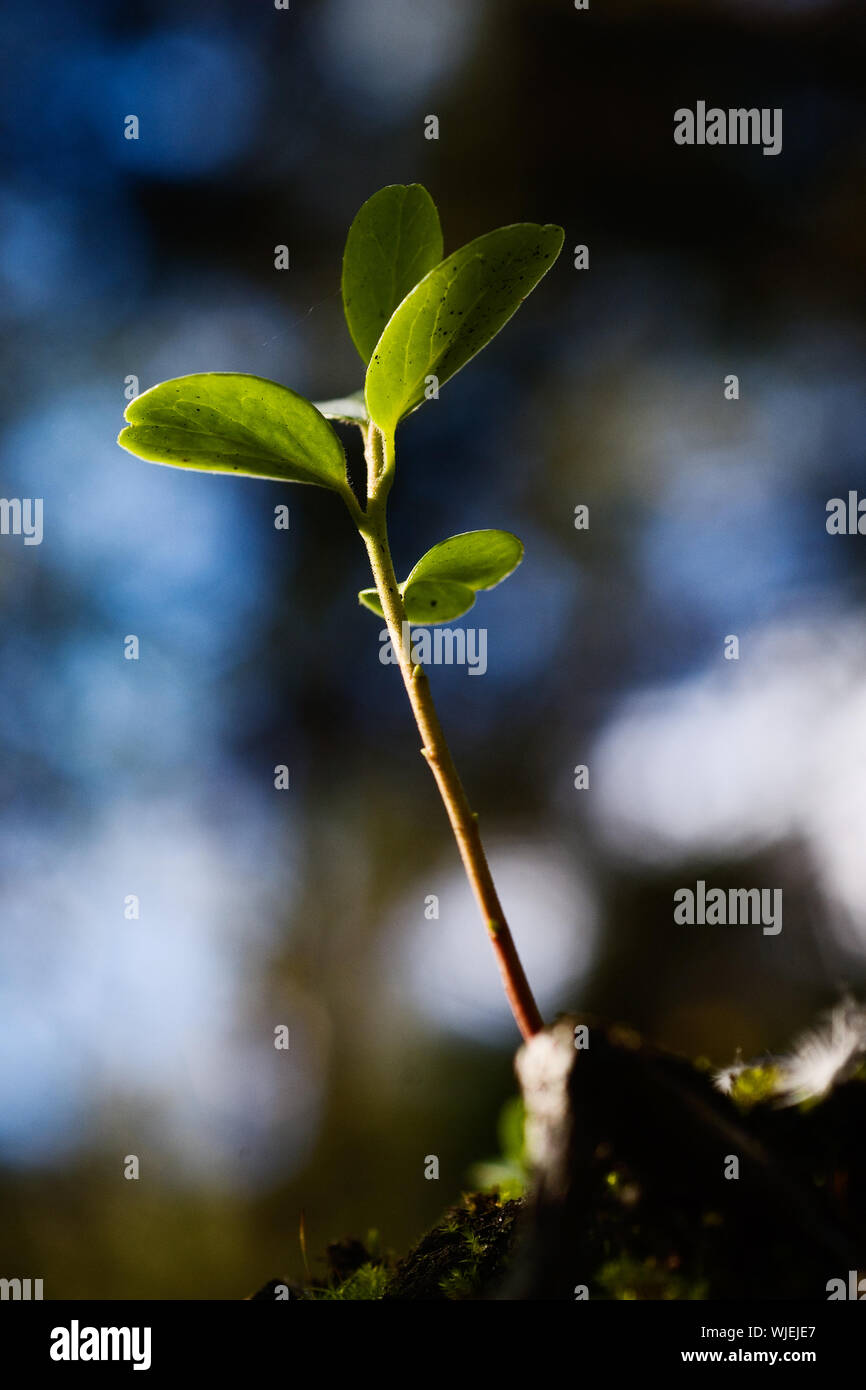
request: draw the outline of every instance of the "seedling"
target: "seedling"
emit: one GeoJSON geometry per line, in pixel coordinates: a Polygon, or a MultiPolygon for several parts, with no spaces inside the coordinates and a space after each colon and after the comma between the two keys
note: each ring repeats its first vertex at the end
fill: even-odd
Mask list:
{"type": "Polygon", "coordinates": [[[524,1039],[539,1031],[543,1024],[503,913],[473,813],[455,767],[436,712],[426,672],[413,651],[411,624],[431,625],[459,618],[473,606],[478,592],[496,586],[522,561],[523,544],[509,532],[487,528],[444,539],[421,558],[401,584],[395,578],[385,514],[395,473],[395,435],[400,422],[433,395],[492,339],[556,260],[564,238],[560,227],[525,223],[507,226],[479,237],[444,259],[439,216],[429,193],[418,184],[386,186],[364,204],[350,226],[343,259],[342,292],[346,324],[367,371],[363,389],[345,398],[314,404],[288,388],[254,375],[220,372],[188,375],[155,386],[130,402],[118,443],[140,458],[164,465],[318,485],[341,496],[367,548],[374,584],[358,594],[360,603],[384,618],[422,741],[422,754],[430,765],[499,965],[509,1003],[524,1039]],[[366,498],[362,504],[349,482],[344,449],[331,420],[357,425],[363,438],[367,475],[366,498]]]}

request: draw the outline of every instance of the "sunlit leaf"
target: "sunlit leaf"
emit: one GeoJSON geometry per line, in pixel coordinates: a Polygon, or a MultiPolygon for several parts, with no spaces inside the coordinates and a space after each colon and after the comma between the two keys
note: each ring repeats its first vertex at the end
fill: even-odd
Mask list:
{"type": "Polygon", "coordinates": [[[510,574],[522,560],[524,548],[519,539],[510,532],[494,529],[483,529],[458,534],[435,545],[418,561],[405,582],[406,589],[422,581],[457,582],[476,590],[492,588],[510,574]]]}
{"type": "Polygon", "coordinates": [[[483,348],[504,325],[557,258],[563,242],[563,231],[556,226],[527,223],[504,227],[480,237],[451,255],[427,274],[393,313],[375,347],[367,370],[365,393],[369,414],[380,428],[391,434],[400,420],[423,401],[430,376],[441,386],[483,348]]]}
{"type": "Polygon", "coordinates": [[[148,461],[183,468],[232,473],[318,485],[341,491],[346,488],[344,450],[333,428],[309,401],[287,388],[257,376],[231,373],[205,373],[176,378],[149,389],[131,402],[124,413],[128,424],[117,439],[123,448],[148,461]]]}
{"type": "MultiPolygon", "coordinates": [[[[506,531],[488,529],[459,534],[436,545],[422,557],[399,588],[405,605],[407,617],[411,623],[432,624],[453,620],[465,614],[474,604],[477,591],[494,587],[516,568],[523,556],[523,546],[517,537],[506,531]]],[[[359,602],[380,616],[384,616],[376,589],[370,588],[358,593],[359,602]]]]}
{"type": "Polygon", "coordinates": [[[364,363],[368,362],[372,352],[393,312],[424,275],[441,261],[443,252],[442,234],[437,210],[427,190],[419,184],[387,186],[363,203],[349,230],[343,258],[342,291],[345,317],[353,341],[364,363]]]}
{"type": "MultiPolygon", "coordinates": [[[[428,625],[456,619],[471,609],[475,602],[475,591],[467,585],[437,581],[422,582],[409,588],[403,595],[407,618],[410,623],[428,625]]],[[[380,616],[384,616],[376,588],[361,590],[358,595],[359,602],[380,616]]]]}

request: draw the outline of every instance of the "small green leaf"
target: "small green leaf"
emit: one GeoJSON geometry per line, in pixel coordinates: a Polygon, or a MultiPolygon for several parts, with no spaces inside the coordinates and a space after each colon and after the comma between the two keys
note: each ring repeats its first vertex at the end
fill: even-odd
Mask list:
{"type": "Polygon", "coordinates": [[[363,424],[368,424],[369,420],[363,391],[359,391],[348,396],[321,402],[314,403],[316,409],[329,420],[337,420],[344,423],[363,424]]]}
{"type": "Polygon", "coordinates": [[[128,424],[118,437],[118,443],[136,456],[155,463],[213,472],[224,472],[317,485],[343,492],[347,488],[344,450],[333,428],[309,401],[288,388],[253,375],[229,373],[203,373],[177,378],[153,387],[130,402],[124,414],[128,424]]]}
{"type": "MultiPolygon", "coordinates": [[[[453,620],[465,614],[474,605],[476,596],[473,589],[464,584],[439,581],[422,582],[407,589],[403,595],[407,618],[410,623],[427,625],[453,620]]],[[[361,590],[358,595],[359,602],[379,616],[384,617],[378,594],[375,588],[361,590]]],[[[406,586],[401,586],[401,593],[406,586]]]]}
{"type": "Polygon", "coordinates": [[[445,581],[458,582],[475,590],[491,588],[508,576],[521,563],[524,548],[519,539],[510,532],[493,529],[484,529],[459,534],[443,541],[431,548],[416,564],[405,582],[407,588],[421,581],[445,581]]]}
{"type": "Polygon", "coordinates": [[[401,419],[424,401],[427,377],[435,376],[440,386],[464,366],[500,330],[554,262],[565,237],[560,227],[527,223],[503,227],[472,241],[431,270],[393,312],[375,348],[366,373],[365,394],[370,417],[389,435],[401,419]]]}
{"type": "Polygon", "coordinates": [[[437,210],[427,190],[419,184],[386,186],[363,204],[350,227],[343,257],[342,290],[345,317],[353,341],[365,365],[395,309],[426,273],[441,261],[443,253],[442,234],[437,210]]]}
{"type": "MultiPolygon", "coordinates": [[[[506,531],[487,529],[458,534],[436,545],[421,558],[408,577],[399,587],[410,623],[431,624],[454,620],[469,611],[475,602],[476,591],[493,587],[513,572],[523,557],[523,545],[516,536],[506,531]]],[[[359,592],[359,602],[381,617],[383,613],[376,589],[370,588],[359,592]]]]}
{"type": "Polygon", "coordinates": [[[434,581],[406,582],[403,595],[409,623],[435,624],[460,618],[474,606],[476,596],[473,588],[460,582],[443,580],[434,581]]]}

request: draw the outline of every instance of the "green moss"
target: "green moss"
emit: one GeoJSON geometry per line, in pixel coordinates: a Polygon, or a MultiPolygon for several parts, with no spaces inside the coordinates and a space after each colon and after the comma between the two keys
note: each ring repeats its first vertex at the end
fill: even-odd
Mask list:
{"type": "Polygon", "coordinates": [[[458,1268],[451,1271],[440,1280],[439,1287],[446,1299],[453,1301],[471,1299],[475,1294],[478,1284],[478,1267],[474,1265],[463,1268],[458,1268]]]}
{"type": "Polygon", "coordinates": [[[461,1203],[445,1213],[441,1222],[426,1234],[406,1259],[399,1263],[387,1295],[389,1299],[438,1299],[459,1300],[486,1296],[490,1288],[503,1278],[509,1262],[520,1206],[518,1202],[503,1202],[496,1192],[465,1194],[461,1203]]]}
{"type": "Polygon", "coordinates": [[[382,1299],[385,1295],[390,1277],[389,1271],[382,1265],[369,1263],[363,1265],[339,1285],[309,1291],[310,1296],[315,1300],[334,1301],[368,1301],[382,1299]]]}
{"type": "Polygon", "coordinates": [[[462,1233],[468,1254],[475,1258],[479,1257],[485,1253],[487,1246],[474,1232],[470,1227],[465,1227],[462,1233]]]}

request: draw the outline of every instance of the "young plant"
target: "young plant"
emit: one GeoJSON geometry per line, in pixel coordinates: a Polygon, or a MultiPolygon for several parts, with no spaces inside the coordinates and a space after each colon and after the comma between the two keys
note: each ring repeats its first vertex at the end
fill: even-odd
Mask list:
{"type": "Polygon", "coordinates": [[[491,341],[554,262],[564,241],[560,227],[527,223],[506,226],[475,239],[444,259],[439,216],[429,193],[418,184],[386,186],[364,204],[350,226],[343,259],[342,294],[347,327],[366,369],[364,389],[344,398],[313,404],[288,388],[252,375],[210,372],[177,378],[151,388],[129,403],[118,443],[136,456],[157,464],[318,485],[342,497],[366,547],[375,584],[358,595],[360,603],[384,618],[422,741],[422,752],[434,776],[499,965],[513,1014],[524,1039],[539,1031],[543,1024],[505,919],[481,841],[477,818],[470,807],[437,716],[426,672],[413,651],[411,625],[453,621],[473,607],[478,591],[494,587],[520,564],[524,546],[509,531],[473,530],[444,540],[423,555],[402,583],[397,582],[389,546],[386,507],[395,472],[395,434],[399,424],[491,341]],[[330,420],[356,424],[363,438],[367,473],[366,499],[362,505],[348,480],[344,450],[330,420]]]}

